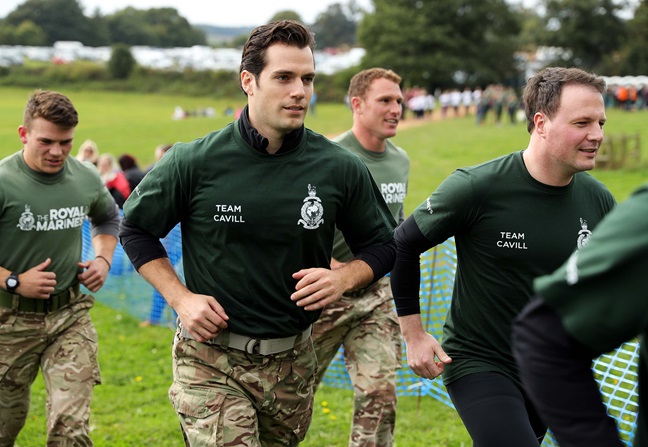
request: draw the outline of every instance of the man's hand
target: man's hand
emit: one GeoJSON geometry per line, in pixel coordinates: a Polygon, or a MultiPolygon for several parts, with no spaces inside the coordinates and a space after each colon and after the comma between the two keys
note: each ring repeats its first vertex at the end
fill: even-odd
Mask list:
{"type": "Polygon", "coordinates": [[[175,297],[172,301],[174,309],[178,315],[183,326],[196,341],[203,342],[217,336],[224,329],[228,327],[227,321],[229,318],[222,307],[215,298],[207,295],[193,294],[189,292],[185,295],[181,297],[175,297]]]}
{"type": "Polygon", "coordinates": [[[433,379],[443,373],[444,369],[444,365],[450,363],[452,360],[444,351],[438,342],[432,335],[425,333],[422,337],[417,337],[413,340],[406,340],[406,351],[408,364],[415,374],[428,379],[433,379]],[[439,360],[435,360],[435,355],[439,360]]]}
{"type": "Polygon", "coordinates": [[[433,336],[426,332],[423,326],[420,314],[413,314],[398,317],[401,330],[406,346],[406,351],[408,364],[415,374],[425,378],[433,379],[443,373],[445,364],[451,363],[452,359],[446,354],[438,342],[433,336]]]}
{"type": "Polygon", "coordinates": [[[91,291],[96,293],[103,286],[107,278],[110,267],[105,259],[98,257],[95,259],[78,263],[79,267],[84,269],[84,271],[77,275],[78,281],[91,291]]]}
{"type": "Polygon", "coordinates": [[[47,258],[44,262],[24,272],[19,274],[19,278],[20,284],[15,292],[27,298],[49,299],[52,292],[53,294],[56,284],[56,273],[45,271],[51,263],[51,258],[47,258]]]}
{"type": "Polygon", "coordinates": [[[297,306],[304,307],[305,310],[315,310],[320,309],[340,298],[342,294],[346,291],[346,285],[341,270],[330,270],[322,268],[314,268],[310,269],[303,269],[291,275],[298,280],[295,288],[296,292],[291,295],[291,300],[295,301],[297,306]]]}

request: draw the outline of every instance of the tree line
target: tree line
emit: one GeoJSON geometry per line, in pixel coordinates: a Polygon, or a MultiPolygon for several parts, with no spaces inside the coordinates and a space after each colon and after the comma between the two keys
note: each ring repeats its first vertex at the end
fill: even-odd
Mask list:
{"type": "Polygon", "coordinates": [[[373,0],[374,12],[363,17],[357,29],[357,41],[368,53],[362,65],[386,66],[393,69],[414,85],[447,87],[459,85],[482,86],[492,83],[505,83],[516,86],[525,81],[520,73],[523,57],[532,57],[539,46],[560,47],[559,56],[551,65],[575,66],[607,76],[648,74],[648,0],[537,0],[533,9],[501,0],[373,0]]]}
{"type": "Polygon", "coordinates": [[[0,23],[0,44],[11,45],[49,46],[58,41],[79,41],[88,46],[97,47],[117,44],[134,45],[145,45],[165,48],[176,47],[189,47],[195,45],[205,45],[207,41],[205,32],[193,26],[173,8],[155,8],[144,10],[129,7],[105,16],[97,10],[90,16],[86,16],[77,0],[26,0],[7,15],[0,23]]]}
{"type": "MultiPolygon", "coordinates": [[[[367,12],[351,1],[329,5],[310,26],[321,49],[329,47],[360,46],[367,51],[361,67],[380,66],[392,69],[403,76],[405,86],[418,86],[429,89],[456,86],[483,86],[493,82],[518,86],[522,82],[521,65],[523,55],[532,55],[539,46],[558,47],[560,56],[552,65],[576,66],[607,76],[648,74],[648,0],[537,0],[533,9],[503,0],[373,0],[373,9],[367,12]]],[[[161,47],[205,45],[208,40],[204,30],[192,25],[173,8],[157,8],[141,10],[130,7],[105,16],[96,11],[90,16],[85,16],[78,0],[26,0],[0,22],[0,44],[49,45],[58,40],[77,40],[89,46],[116,45],[147,45],[161,47]]],[[[295,11],[277,12],[269,21],[288,18],[303,21],[295,11]]],[[[239,46],[248,36],[233,41],[230,45],[239,46]]]]}

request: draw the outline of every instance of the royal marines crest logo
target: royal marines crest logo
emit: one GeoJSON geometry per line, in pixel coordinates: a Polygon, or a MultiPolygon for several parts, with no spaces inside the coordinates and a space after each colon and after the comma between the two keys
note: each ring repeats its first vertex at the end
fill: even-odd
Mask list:
{"type": "Polygon", "coordinates": [[[35,225],[35,219],[33,214],[30,209],[30,206],[26,204],[25,207],[25,211],[20,215],[19,222],[17,226],[19,228],[23,231],[30,231],[34,229],[35,225]]]}
{"type": "Polygon", "coordinates": [[[298,222],[298,225],[303,225],[305,229],[317,229],[324,221],[322,217],[323,215],[323,207],[321,203],[321,199],[316,196],[316,187],[309,184],[308,187],[308,196],[303,201],[304,203],[301,209],[301,218],[298,222]]]}
{"type": "Polygon", "coordinates": [[[587,221],[580,217],[581,229],[578,234],[577,244],[577,248],[580,249],[584,247],[589,241],[589,239],[592,233],[588,228],[587,221]]]}

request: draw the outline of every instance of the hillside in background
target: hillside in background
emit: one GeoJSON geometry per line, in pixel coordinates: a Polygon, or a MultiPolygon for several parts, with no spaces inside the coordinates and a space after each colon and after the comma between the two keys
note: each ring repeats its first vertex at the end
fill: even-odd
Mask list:
{"type": "Polygon", "coordinates": [[[228,42],[242,35],[249,35],[253,28],[252,26],[248,27],[223,27],[203,24],[193,25],[206,33],[208,43],[213,44],[228,42]]]}

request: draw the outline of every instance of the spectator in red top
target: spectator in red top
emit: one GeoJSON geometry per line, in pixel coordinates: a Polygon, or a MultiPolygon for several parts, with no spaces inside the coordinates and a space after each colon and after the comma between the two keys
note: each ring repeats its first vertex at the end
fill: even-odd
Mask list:
{"type": "Polygon", "coordinates": [[[115,200],[115,201],[121,210],[125,201],[129,196],[131,191],[129,183],[124,174],[118,166],[115,157],[110,154],[103,154],[98,157],[97,168],[106,186],[115,200]]]}
{"type": "Polygon", "coordinates": [[[135,157],[129,154],[124,154],[119,157],[118,162],[120,167],[129,183],[129,185],[131,192],[135,190],[136,187],[146,174],[139,168],[135,157]]]}

